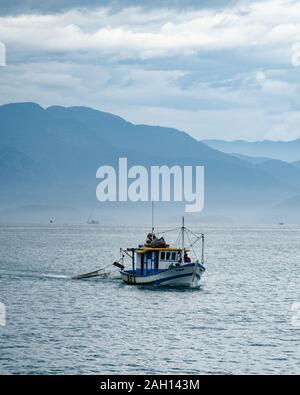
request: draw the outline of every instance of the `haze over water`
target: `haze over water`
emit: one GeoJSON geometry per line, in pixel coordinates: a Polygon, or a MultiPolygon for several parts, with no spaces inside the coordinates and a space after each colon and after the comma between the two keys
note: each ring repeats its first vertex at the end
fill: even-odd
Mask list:
{"type": "MultiPolygon", "coordinates": [[[[33,374],[163,373],[212,374],[252,373],[257,374],[300,373],[300,326],[292,325],[292,304],[299,301],[300,227],[278,226],[205,226],[192,229],[206,232],[206,270],[201,289],[141,288],[123,285],[111,263],[119,256],[119,247],[133,246],[141,242],[148,229],[135,227],[67,226],[0,226],[0,301],[6,305],[7,324],[0,327],[0,373],[33,374]],[[68,276],[100,268],[107,268],[108,278],[73,281],[68,276]]],[[[176,239],[176,234],[166,238],[170,242],[176,239]]]]}

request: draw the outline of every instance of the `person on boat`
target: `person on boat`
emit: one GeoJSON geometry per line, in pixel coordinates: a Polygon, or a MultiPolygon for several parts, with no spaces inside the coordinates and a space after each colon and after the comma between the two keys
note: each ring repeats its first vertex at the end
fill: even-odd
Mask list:
{"type": "Polygon", "coordinates": [[[191,262],[191,258],[188,256],[186,252],[184,254],[184,262],[186,263],[190,263],[191,262]]]}
{"type": "Polygon", "coordinates": [[[159,238],[157,238],[155,234],[150,233],[147,235],[147,239],[145,245],[150,247],[157,248],[165,248],[167,245],[163,237],[159,238]]]}
{"type": "Polygon", "coordinates": [[[147,238],[146,243],[149,244],[156,239],[157,239],[156,235],[153,233],[149,233],[147,236],[147,238]]]}

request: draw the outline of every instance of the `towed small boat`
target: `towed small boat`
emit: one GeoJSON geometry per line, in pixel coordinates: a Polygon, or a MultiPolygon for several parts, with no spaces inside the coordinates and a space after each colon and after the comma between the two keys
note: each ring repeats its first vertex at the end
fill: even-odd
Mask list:
{"type": "Polygon", "coordinates": [[[152,232],[148,234],[146,243],[135,248],[120,249],[121,253],[121,260],[113,264],[120,269],[120,276],[125,283],[132,285],[149,285],[188,286],[197,287],[200,285],[201,275],[205,272],[204,261],[204,234],[197,235],[185,228],[183,217],[181,231],[181,247],[172,247],[166,244],[163,238],[156,238],[154,231],[154,227],[152,227],[152,232]],[[189,256],[190,250],[185,248],[184,242],[186,233],[191,232],[197,239],[190,245],[191,249],[195,243],[201,239],[202,245],[201,264],[198,260],[192,260],[189,256]],[[130,268],[126,270],[123,259],[127,256],[130,260],[130,268]]]}

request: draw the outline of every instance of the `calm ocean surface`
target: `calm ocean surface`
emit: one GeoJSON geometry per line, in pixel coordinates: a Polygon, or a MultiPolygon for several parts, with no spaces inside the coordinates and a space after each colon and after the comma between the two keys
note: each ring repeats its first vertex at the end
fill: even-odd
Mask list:
{"type": "MultiPolygon", "coordinates": [[[[0,228],[0,302],[6,305],[6,326],[0,326],[0,373],[25,374],[132,374],[136,373],[153,374],[157,373],[186,374],[251,374],[300,373],[300,322],[295,321],[295,303],[300,303],[300,227],[278,226],[203,226],[192,230],[206,233],[206,270],[201,289],[141,288],[124,285],[110,264],[119,256],[119,247],[133,246],[143,242],[148,229],[137,227],[65,226],[2,226],[0,228]],[[70,280],[68,276],[100,268],[107,268],[108,277],[78,281],[70,280]]],[[[176,239],[176,232],[167,241],[176,239]]]]}

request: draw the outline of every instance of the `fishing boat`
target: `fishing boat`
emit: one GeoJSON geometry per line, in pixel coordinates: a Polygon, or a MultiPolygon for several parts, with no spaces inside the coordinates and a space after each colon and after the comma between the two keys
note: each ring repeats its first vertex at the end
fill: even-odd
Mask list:
{"type": "MultiPolygon", "coordinates": [[[[121,258],[112,264],[119,269],[121,279],[128,285],[182,286],[199,287],[201,278],[205,271],[204,262],[204,247],[205,237],[203,233],[199,235],[185,227],[184,218],[182,216],[182,226],[179,228],[165,231],[158,234],[165,234],[172,231],[178,230],[179,232],[175,245],[171,246],[166,243],[164,237],[157,237],[155,233],[154,224],[154,206],[152,201],[152,231],[147,236],[146,242],[135,247],[130,247],[126,249],[120,248],[121,258]],[[201,240],[201,258],[200,263],[195,250],[194,245],[201,240]],[[187,239],[189,243],[188,247],[184,244],[187,239]],[[129,258],[129,265],[124,261],[129,258]],[[193,258],[189,255],[193,252],[193,258]]],[[[81,274],[71,277],[73,280],[81,280],[96,277],[105,277],[105,269],[102,268],[88,273],[81,274]]]]}
{"type": "Polygon", "coordinates": [[[148,234],[146,242],[142,245],[135,248],[120,249],[121,255],[121,259],[113,264],[120,269],[120,276],[125,283],[132,285],[187,286],[197,287],[200,285],[201,275],[205,272],[204,261],[204,234],[197,235],[189,230],[185,227],[183,217],[181,229],[179,228],[181,236],[181,247],[174,247],[167,245],[163,237],[157,238],[154,232],[154,227],[152,227],[152,232],[148,234]],[[192,245],[201,240],[202,244],[201,263],[198,259],[192,260],[190,256],[190,249],[185,247],[185,236],[189,237],[189,232],[197,239],[189,245],[194,250],[192,245]],[[125,268],[124,260],[127,256],[130,260],[130,268],[125,268]]]}

